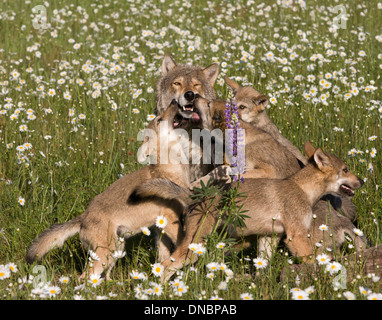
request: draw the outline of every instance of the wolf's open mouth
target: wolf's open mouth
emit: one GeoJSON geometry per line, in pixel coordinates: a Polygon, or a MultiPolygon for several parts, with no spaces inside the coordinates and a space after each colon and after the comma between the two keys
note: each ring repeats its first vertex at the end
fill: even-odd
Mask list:
{"type": "Polygon", "coordinates": [[[189,105],[182,106],[184,112],[185,111],[190,111],[192,112],[194,108],[193,104],[187,104],[189,105]]]}
{"type": "Polygon", "coordinates": [[[199,111],[198,111],[196,107],[195,109],[193,104],[188,104],[184,106],[182,106],[178,105],[182,108],[183,112],[183,114],[192,119],[192,121],[199,121],[200,119],[199,111]]]}
{"type": "Polygon", "coordinates": [[[173,127],[174,129],[179,127],[183,125],[184,124],[186,120],[178,113],[174,118],[173,123],[173,127]]]}
{"type": "Polygon", "coordinates": [[[343,184],[340,186],[340,190],[347,195],[351,197],[353,197],[355,193],[354,192],[349,186],[343,184]]]}

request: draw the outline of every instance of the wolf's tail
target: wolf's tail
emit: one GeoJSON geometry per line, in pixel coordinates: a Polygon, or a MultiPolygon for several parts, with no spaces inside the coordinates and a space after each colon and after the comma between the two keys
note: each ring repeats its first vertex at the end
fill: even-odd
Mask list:
{"type": "Polygon", "coordinates": [[[192,203],[190,196],[192,193],[190,190],[183,188],[170,180],[158,178],[150,181],[140,186],[135,189],[135,195],[141,197],[139,198],[158,197],[163,199],[172,200],[176,200],[180,202],[185,208],[192,203]]]}
{"type": "Polygon", "coordinates": [[[40,260],[45,254],[56,246],[58,247],[62,246],[66,239],[73,236],[80,231],[81,216],[79,216],[67,222],[62,224],[58,224],[54,225],[47,229],[37,238],[33,242],[27,253],[26,259],[28,263],[32,263],[37,260],[40,260]]]}

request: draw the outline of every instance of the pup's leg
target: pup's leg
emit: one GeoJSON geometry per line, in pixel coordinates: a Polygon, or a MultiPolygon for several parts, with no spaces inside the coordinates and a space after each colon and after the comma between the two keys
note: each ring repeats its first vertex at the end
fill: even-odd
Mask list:
{"type": "Polygon", "coordinates": [[[220,182],[221,183],[225,183],[229,181],[231,177],[230,178],[231,171],[231,167],[227,165],[222,165],[217,167],[210,172],[206,175],[199,179],[195,181],[190,185],[189,189],[193,190],[195,188],[201,188],[201,182],[203,182],[205,186],[206,185],[210,179],[212,183],[220,182]]]}
{"type": "Polygon", "coordinates": [[[312,262],[313,260],[312,254],[313,250],[308,237],[308,231],[306,230],[297,230],[293,231],[287,232],[287,237],[285,241],[286,244],[288,248],[292,254],[293,255],[297,257],[302,257],[303,261],[307,263],[312,262]]]}
{"type": "Polygon", "coordinates": [[[189,245],[192,243],[199,243],[203,242],[203,238],[211,232],[217,221],[216,216],[211,213],[204,214],[205,211],[200,208],[196,208],[193,212],[189,212],[186,216],[185,227],[185,234],[183,239],[171,256],[162,263],[165,269],[165,271],[162,277],[162,282],[170,279],[173,274],[182,267],[194,262],[197,260],[197,256],[189,250],[189,245]]]}
{"type": "MultiPolygon", "coordinates": [[[[123,249],[123,243],[119,242],[116,233],[115,225],[110,222],[106,222],[95,225],[97,226],[87,226],[86,228],[82,228],[80,232],[80,237],[82,241],[88,244],[90,249],[95,252],[98,258],[89,269],[89,274],[101,275],[106,271],[106,279],[109,279],[110,272],[116,262],[112,255],[114,251],[123,249]]],[[[84,279],[86,276],[86,271],[81,275],[80,279],[84,279]]]]}
{"type": "Polygon", "coordinates": [[[256,162],[257,168],[247,169],[246,170],[245,174],[243,175],[244,179],[248,179],[250,178],[254,179],[261,178],[272,178],[277,177],[277,173],[275,168],[271,165],[265,163],[257,164],[256,162]]]}
{"type": "Polygon", "coordinates": [[[183,230],[179,215],[176,211],[171,208],[163,208],[161,211],[161,215],[164,215],[167,219],[168,222],[166,226],[163,230],[165,234],[163,234],[161,230],[157,230],[156,235],[156,241],[158,253],[158,261],[161,262],[165,260],[170,257],[171,252],[171,248],[173,244],[176,248],[180,244],[183,239],[183,230]]]}
{"type": "Polygon", "coordinates": [[[269,261],[272,257],[274,253],[281,238],[281,236],[275,235],[273,236],[263,236],[258,239],[258,255],[263,258],[269,259],[269,261]]]}

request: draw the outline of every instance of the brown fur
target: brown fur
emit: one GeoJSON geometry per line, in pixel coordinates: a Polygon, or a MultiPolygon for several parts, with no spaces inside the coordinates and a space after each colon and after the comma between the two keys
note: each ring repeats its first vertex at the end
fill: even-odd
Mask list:
{"type": "MultiPolygon", "coordinates": [[[[313,217],[313,208],[322,196],[328,193],[343,193],[342,185],[345,184],[356,190],[363,185],[363,181],[348,171],[346,165],[334,155],[324,153],[321,149],[316,149],[310,164],[286,179],[246,179],[245,184],[240,184],[239,191],[245,193],[247,197],[244,202],[243,210],[247,210],[246,229],[230,229],[229,236],[239,239],[243,237],[250,238],[255,235],[260,235],[270,239],[272,236],[276,243],[285,235],[287,247],[293,255],[302,257],[306,260],[310,260],[310,256],[313,252],[314,242],[307,236],[310,234],[313,217]]],[[[166,274],[162,278],[169,279],[174,271],[191,262],[191,253],[188,249],[189,243],[202,241],[204,236],[211,232],[218,220],[218,199],[210,206],[208,200],[194,205],[190,208],[190,212],[186,216],[186,232],[185,237],[169,259],[165,260],[163,264],[166,269],[166,274]]],[[[239,200],[239,205],[244,200],[239,200]]],[[[307,148],[311,144],[307,143],[307,148]]]]}
{"type": "MultiPolygon", "coordinates": [[[[308,161],[294,145],[286,138],[282,135],[274,123],[270,119],[266,112],[266,107],[268,103],[267,97],[250,87],[242,87],[234,81],[227,77],[225,77],[226,82],[234,94],[234,102],[238,104],[239,117],[250,124],[267,132],[276,140],[281,144],[297,158],[301,165],[306,165],[308,161]]],[[[333,234],[335,239],[334,244],[339,249],[344,242],[344,231],[348,232],[349,224],[345,219],[335,219],[339,214],[339,210],[345,217],[349,219],[351,226],[356,214],[355,206],[347,195],[340,197],[332,195],[328,195],[324,197],[325,202],[314,208],[314,212],[317,217],[315,221],[332,221],[333,225],[329,225],[329,234],[333,234]],[[341,226],[334,223],[343,222],[343,229],[341,232],[341,226]],[[329,199],[331,206],[326,203],[329,199]],[[334,216],[330,219],[327,218],[332,215],[334,216]]],[[[316,242],[322,242],[322,234],[312,232],[315,236],[316,242]]],[[[293,162],[289,162],[290,166],[296,168],[293,162]]],[[[312,228],[316,227],[313,224],[312,228]]]]}
{"type": "MultiPolygon", "coordinates": [[[[166,235],[175,245],[181,242],[183,234],[180,220],[184,207],[177,201],[158,198],[146,199],[138,199],[133,191],[138,186],[153,179],[160,178],[170,179],[182,188],[188,188],[190,183],[189,174],[189,166],[184,164],[170,164],[151,164],[121,178],[115,182],[103,192],[95,197],[83,214],[63,224],[55,225],[43,232],[32,244],[27,255],[27,260],[30,264],[37,259],[41,259],[47,252],[57,246],[61,246],[66,239],[78,233],[83,244],[97,254],[100,260],[95,262],[88,272],[101,275],[105,271],[107,278],[114,264],[114,260],[111,256],[114,250],[123,250],[123,246],[117,237],[127,238],[141,232],[141,227],[154,225],[158,215],[164,214],[168,221],[166,228],[166,235]]],[[[172,103],[162,116],[156,117],[150,124],[148,128],[158,133],[160,121],[165,120],[169,122],[169,130],[168,134],[170,147],[176,136],[172,127],[173,119],[179,110],[177,103],[172,103]]],[[[154,150],[160,150],[153,140],[147,138],[140,150],[142,157],[146,157],[154,150]]],[[[159,248],[159,261],[163,260],[171,254],[168,247],[162,244],[159,248]]],[[[156,142],[160,144],[160,139],[156,142]]]]}
{"type": "Polygon", "coordinates": [[[234,81],[227,77],[224,78],[228,86],[232,89],[234,96],[233,102],[237,103],[240,119],[256,128],[261,129],[267,132],[277,141],[293,154],[302,164],[307,164],[307,161],[298,149],[286,138],[282,135],[275,124],[270,119],[266,111],[266,107],[268,103],[268,97],[260,93],[251,87],[242,87],[234,81]]]}
{"type": "MultiPolygon", "coordinates": [[[[234,86],[235,100],[239,106],[245,104],[245,108],[239,108],[241,115],[244,109],[247,114],[246,119],[251,119],[252,131],[246,127],[246,137],[258,134],[260,134],[256,141],[267,143],[267,139],[260,139],[267,136],[261,129],[268,130],[267,133],[283,146],[285,152],[295,155],[292,161],[290,157],[285,158],[273,156],[268,163],[269,167],[276,166],[281,178],[285,178],[291,174],[290,169],[293,173],[297,172],[302,164],[306,165],[309,161],[301,155],[299,150],[295,147],[284,137],[280,133],[277,128],[270,120],[265,111],[267,101],[266,97],[249,87],[242,88],[233,81],[229,79],[229,84],[234,86]],[[244,95],[250,95],[250,98],[244,99],[244,95]],[[300,166],[296,161],[296,157],[300,161],[300,166]]],[[[325,200],[330,200],[334,208],[326,201],[320,200],[314,208],[315,219],[313,221],[310,232],[312,243],[324,242],[326,247],[331,247],[340,248],[345,240],[345,233],[348,233],[355,242],[357,247],[366,246],[365,238],[356,237],[353,231],[354,226],[351,221],[354,217],[355,211],[353,203],[349,200],[347,196],[340,197],[331,195],[327,195],[325,200]],[[330,227],[328,233],[317,232],[318,228],[320,224],[326,224],[330,227]],[[330,233],[333,237],[332,243],[323,238],[330,233]],[[334,209],[343,211],[346,215],[345,218],[334,209]]],[[[254,144],[252,149],[247,147],[250,143],[251,139],[246,138],[246,159],[258,164],[258,166],[252,166],[252,175],[257,178],[256,173],[265,178],[276,178],[275,170],[263,170],[267,167],[266,162],[260,160],[264,157],[268,158],[272,155],[279,154],[281,149],[275,147],[273,141],[273,147],[268,149],[264,153],[261,146],[254,144]]],[[[224,117],[225,101],[214,100],[216,101],[209,101],[208,106],[210,110],[210,117],[205,121],[210,121],[213,127],[217,128],[225,129],[225,121],[224,117]]],[[[197,215],[194,211],[191,219],[187,214],[185,223],[186,231],[184,243],[198,231],[198,225],[192,222],[198,220],[197,215]]],[[[272,238],[261,237],[259,243],[259,251],[271,254],[272,238]]],[[[173,257],[177,255],[179,259],[183,247],[183,253],[187,253],[187,247],[183,244],[174,252],[173,257]]],[[[203,103],[197,100],[196,105],[203,109],[205,101],[201,100],[203,103]]],[[[203,235],[203,231],[197,233],[203,235]]],[[[207,220],[214,218],[210,216],[207,220]]],[[[167,265],[169,260],[164,263],[167,265]]],[[[182,195],[178,194],[178,198],[182,195]]],[[[199,210],[194,208],[195,211],[199,210]]]]}
{"type": "MultiPolygon", "coordinates": [[[[239,119],[241,128],[245,130],[245,155],[246,161],[244,178],[284,178],[296,172],[301,168],[297,160],[292,153],[287,150],[282,144],[277,141],[267,132],[239,119]],[[273,156],[277,153],[277,157],[273,156]]],[[[208,105],[211,116],[210,115],[211,126],[226,129],[224,115],[226,101],[219,99],[208,101],[202,98],[198,98],[194,104],[202,111],[208,105]]]]}
{"type": "MultiPolygon", "coordinates": [[[[204,129],[203,125],[201,121],[202,114],[193,108],[195,96],[199,95],[213,100],[216,96],[214,85],[218,76],[219,68],[219,64],[212,64],[205,68],[198,66],[177,64],[169,55],[165,55],[162,62],[162,73],[157,83],[156,94],[157,101],[156,110],[156,114],[161,115],[173,99],[177,102],[182,116],[187,117],[192,114],[191,122],[194,129],[204,129]]],[[[213,164],[206,164],[200,159],[199,163],[191,163],[191,172],[190,180],[194,181],[208,174],[214,168],[213,164]]],[[[190,153],[195,147],[194,142],[190,139],[190,153]]],[[[192,159],[192,153],[189,158],[192,159]]]]}
{"type": "Polygon", "coordinates": [[[208,99],[214,99],[216,95],[214,88],[213,88],[219,72],[219,64],[213,64],[205,68],[189,65],[177,65],[173,59],[169,55],[165,55],[162,64],[162,73],[160,78],[157,83],[156,94],[157,100],[156,113],[160,115],[165,111],[167,107],[174,98],[177,101],[180,107],[182,107],[194,101],[188,101],[185,97],[185,93],[190,91],[208,99]]]}

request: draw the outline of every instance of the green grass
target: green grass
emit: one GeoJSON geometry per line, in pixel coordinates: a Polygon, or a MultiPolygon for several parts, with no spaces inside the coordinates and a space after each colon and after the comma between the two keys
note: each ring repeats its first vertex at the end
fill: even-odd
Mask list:
{"type": "MultiPolygon", "coordinates": [[[[0,264],[16,263],[18,271],[0,282],[1,299],[41,299],[31,282],[20,286],[17,280],[34,274],[33,267],[26,264],[25,255],[32,240],[46,228],[53,224],[67,221],[83,212],[93,197],[103,191],[122,174],[126,174],[139,168],[135,154],[139,146],[136,134],[147,124],[147,115],[153,114],[155,105],[155,85],[164,53],[170,53],[178,63],[192,63],[206,66],[214,62],[221,63],[221,71],[215,88],[220,97],[226,98],[229,92],[223,82],[224,74],[235,78],[239,83],[252,85],[260,92],[277,99],[277,103],[271,104],[268,113],[285,136],[301,149],[306,139],[344,159],[352,171],[367,181],[354,198],[357,209],[357,225],[365,234],[372,245],[380,244],[382,238],[379,227],[382,215],[381,194],[381,124],[382,110],[381,79],[382,61],[381,50],[382,10],[376,1],[348,1],[345,5],[348,16],[346,28],[333,32],[329,31],[335,14],[331,13],[332,1],[309,0],[303,9],[295,0],[293,5],[282,4],[288,1],[238,1],[166,1],[98,2],[69,0],[65,1],[50,1],[47,10],[48,29],[33,28],[32,7],[42,4],[37,1],[4,1],[0,8],[0,187],[0,264]],[[331,87],[321,91],[319,81],[328,74],[331,87]],[[312,86],[317,88],[316,100],[303,96],[312,86]],[[20,152],[16,148],[28,142],[32,145],[31,149],[20,152]],[[358,88],[358,94],[345,99],[345,95],[354,87],[358,88]],[[277,58],[286,58],[285,62],[265,58],[270,51],[277,58]],[[96,86],[101,88],[99,97],[92,97],[96,86]],[[330,93],[324,104],[320,98],[322,93],[330,93]],[[361,151],[354,156],[348,155],[351,149],[361,151]],[[35,115],[35,119],[28,119],[28,109],[35,115]],[[18,203],[19,196],[26,200],[24,206],[18,203]],[[71,96],[70,101],[63,98],[67,90],[71,96]],[[57,93],[53,96],[48,95],[50,88],[57,93]],[[27,131],[20,131],[21,125],[27,125],[27,131]],[[69,109],[74,109],[74,116],[69,116],[69,109]],[[309,75],[315,75],[315,80],[309,81],[309,75]],[[291,53],[299,56],[291,60],[291,53]],[[372,157],[373,147],[377,153],[372,157]]],[[[322,271],[317,277],[307,276],[297,283],[293,273],[283,283],[278,276],[291,258],[281,246],[267,269],[257,271],[261,276],[254,276],[253,258],[257,257],[254,249],[226,255],[216,249],[212,240],[206,254],[196,263],[197,274],[189,268],[184,270],[183,279],[189,290],[181,296],[174,295],[172,284],[164,284],[161,296],[147,295],[151,299],[209,299],[217,296],[224,299],[239,299],[241,294],[248,293],[255,299],[292,299],[290,288],[314,286],[314,292],[308,296],[312,299],[345,299],[344,292],[353,292],[357,299],[367,299],[358,289],[365,286],[375,293],[381,293],[381,282],[366,276],[357,277],[344,289],[335,290],[332,285],[333,277],[322,271]],[[225,290],[218,290],[219,283],[228,279],[220,270],[213,280],[206,279],[206,264],[213,261],[225,263],[234,273],[225,290]]],[[[87,300],[105,296],[111,299],[135,299],[139,283],[145,289],[158,280],[151,273],[151,264],[156,262],[152,239],[139,236],[127,243],[126,256],[118,262],[112,274],[112,280],[87,290],[73,289],[78,283],[77,277],[86,264],[88,255],[81,247],[78,237],[71,238],[62,248],[51,251],[41,263],[46,269],[48,280],[62,291],[51,299],[72,299],[77,293],[87,300]],[[147,274],[147,280],[133,280],[129,274],[134,268],[147,274]],[[71,277],[70,284],[61,284],[58,279],[63,276],[71,277]]],[[[223,251],[231,251],[228,244],[223,251]]]]}

